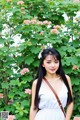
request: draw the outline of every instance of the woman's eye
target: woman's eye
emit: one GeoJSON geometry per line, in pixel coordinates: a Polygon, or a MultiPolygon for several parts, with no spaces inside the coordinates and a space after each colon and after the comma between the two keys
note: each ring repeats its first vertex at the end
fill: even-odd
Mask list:
{"type": "Polygon", "coordinates": [[[55,61],[55,63],[58,63],[58,61],[55,61]]]}
{"type": "Polygon", "coordinates": [[[46,63],[50,63],[52,62],[48,62],[46,63]]]}
{"type": "Polygon", "coordinates": [[[51,61],[46,61],[47,63],[51,63],[51,61]]]}

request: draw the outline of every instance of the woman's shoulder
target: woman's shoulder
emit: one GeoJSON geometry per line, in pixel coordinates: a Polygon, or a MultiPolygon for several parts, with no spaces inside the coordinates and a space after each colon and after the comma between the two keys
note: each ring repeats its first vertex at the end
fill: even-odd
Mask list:
{"type": "Polygon", "coordinates": [[[35,79],[32,84],[32,91],[35,91],[36,89],[37,79],[35,79]]]}
{"type": "Polygon", "coordinates": [[[36,86],[38,78],[37,80],[36,78],[33,82],[33,86],[36,86]]]}
{"type": "Polygon", "coordinates": [[[67,75],[65,75],[68,82],[70,83],[71,80],[70,79],[69,75],[65,74],[67,75]]]}
{"type": "Polygon", "coordinates": [[[65,75],[67,79],[68,83],[71,88],[72,84],[71,86],[71,80],[69,76],[70,75],[65,75]]]}
{"type": "Polygon", "coordinates": [[[67,75],[65,75],[67,79],[71,92],[72,94],[72,86],[70,77],[67,75]]]}
{"type": "Polygon", "coordinates": [[[65,75],[68,81],[70,79],[69,75],[65,75]]]}

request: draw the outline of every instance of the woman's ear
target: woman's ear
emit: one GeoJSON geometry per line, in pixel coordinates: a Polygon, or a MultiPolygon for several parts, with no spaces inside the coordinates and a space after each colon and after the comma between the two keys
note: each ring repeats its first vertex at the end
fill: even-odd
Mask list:
{"type": "Polygon", "coordinates": [[[42,67],[44,67],[44,64],[42,64],[42,67]]]}

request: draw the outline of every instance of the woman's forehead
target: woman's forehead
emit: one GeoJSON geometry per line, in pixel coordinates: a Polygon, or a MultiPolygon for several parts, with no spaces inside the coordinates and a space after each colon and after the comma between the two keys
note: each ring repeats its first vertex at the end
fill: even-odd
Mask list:
{"type": "Polygon", "coordinates": [[[58,60],[56,56],[54,55],[47,55],[45,58],[45,60],[58,60]]]}

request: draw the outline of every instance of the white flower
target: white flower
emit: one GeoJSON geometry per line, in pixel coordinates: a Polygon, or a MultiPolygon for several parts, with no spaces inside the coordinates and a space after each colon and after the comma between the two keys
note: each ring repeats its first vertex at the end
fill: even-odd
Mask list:
{"type": "Polygon", "coordinates": [[[41,50],[38,56],[39,59],[43,56],[41,55],[43,51],[44,50],[41,50]]]}
{"type": "Polygon", "coordinates": [[[39,59],[42,58],[42,53],[44,49],[51,48],[53,47],[51,43],[47,43],[47,45],[44,45],[43,49],[41,50],[38,56],[39,59]]]}

